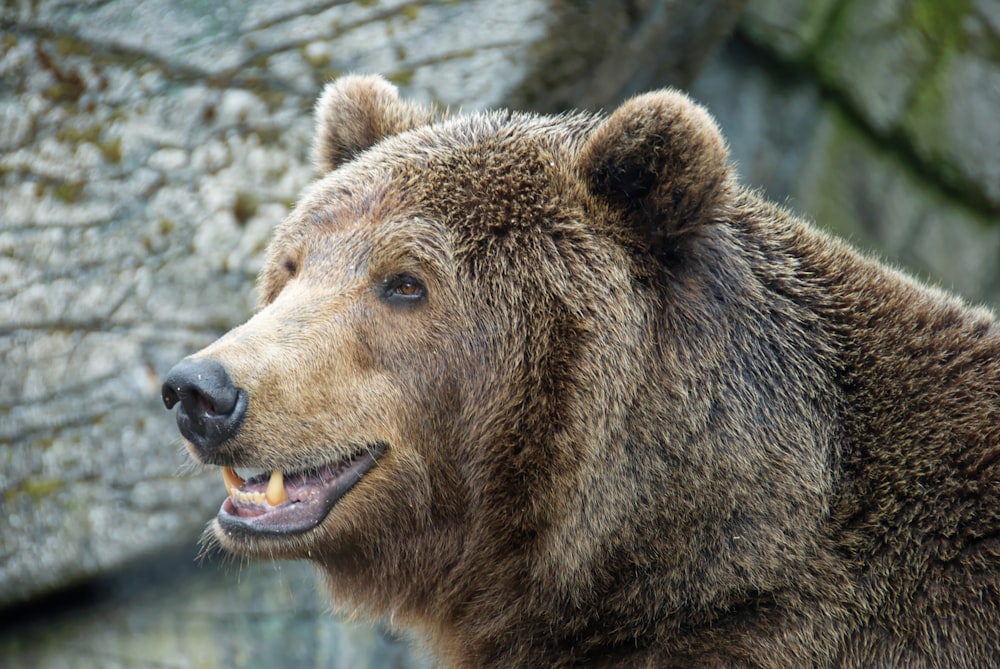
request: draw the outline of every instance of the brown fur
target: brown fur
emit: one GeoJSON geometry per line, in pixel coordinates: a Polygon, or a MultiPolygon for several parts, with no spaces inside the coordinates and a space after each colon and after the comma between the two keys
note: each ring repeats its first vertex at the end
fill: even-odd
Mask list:
{"type": "Polygon", "coordinates": [[[431,112],[397,100],[395,90],[377,77],[349,77],[329,86],[318,107],[317,163],[326,170],[275,234],[261,278],[262,308],[250,321],[197,355],[219,360],[249,397],[249,413],[240,431],[211,462],[292,470],[340,458],[359,444],[387,443],[387,452],[316,529],[291,537],[217,536],[223,547],[243,556],[310,559],[326,572],[337,605],[421,632],[445,665],[457,667],[992,667],[1000,665],[1000,334],[995,318],[864,257],[738,185],[726,163],[726,148],[710,116],[679,93],[657,92],[629,100],[608,118],[574,115],[552,118],[500,112],[435,120],[431,112]],[[426,285],[426,300],[410,309],[387,304],[378,293],[385,280],[405,273],[426,285]]]}

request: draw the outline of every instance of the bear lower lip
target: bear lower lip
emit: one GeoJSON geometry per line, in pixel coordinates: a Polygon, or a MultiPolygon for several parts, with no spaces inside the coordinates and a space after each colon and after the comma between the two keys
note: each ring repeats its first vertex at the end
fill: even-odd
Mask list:
{"type": "MultiPolygon", "coordinates": [[[[273,507],[264,495],[270,481],[267,475],[258,476],[246,481],[226,498],[216,517],[220,525],[227,533],[258,534],[294,534],[306,531],[318,525],[342,497],[368,472],[385,450],[384,444],[375,444],[341,461],[315,469],[282,475],[287,500],[273,507]]],[[[226,473],[228,487],[231,475],[226,473]]]]}

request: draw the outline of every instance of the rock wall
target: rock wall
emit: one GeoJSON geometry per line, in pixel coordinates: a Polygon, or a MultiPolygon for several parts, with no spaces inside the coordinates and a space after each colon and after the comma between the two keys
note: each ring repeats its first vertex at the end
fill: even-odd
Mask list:
{"type": "Polygon", "coordinates": [[[751,0],[734,36],[699,76],[692,90],[718,117],[746,181],[763,187],[768,194],[853,242],[902,264],[919,276],[978,301],[1000,306],[1000,23],[1000,4],[987,0],[940,2],[933,0],[751,0]]]}
{"type": "Polygon", "coordinates": [[[433,666],[417,647],[374,626],[355,622],[340,622],[330,615],[320,576],[304,565],[258,563],[228,566],[197,564],[189,551],[171,551],[166,557],[116,571],[114,575],[93,580],[86,588],[29,610],[30,619],[0,632],[0,665],[8,669],[134,669],[141,667],[224,669],[247,668],[274,669],[317,667],[325,669],[423,669],[433,666]]]}

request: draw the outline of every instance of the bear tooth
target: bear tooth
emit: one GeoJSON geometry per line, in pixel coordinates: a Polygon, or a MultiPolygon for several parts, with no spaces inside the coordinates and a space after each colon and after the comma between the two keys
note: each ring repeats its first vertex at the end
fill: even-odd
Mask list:
{"type": "Polygon", "coordinates": [[[245,481],[239,476],[233,468],[225,467],[222,470],[225,486],[228,494],[232,496],[233,492],[237,490],[244,485],[245,481]]]}
{"type": "Polygon", "coordinates": [[[289,500],[283,481],[283,473],[279,470],[273,470],[270,477],[266,492],[266,498],[270,506],[277,506],[289,500]]]}

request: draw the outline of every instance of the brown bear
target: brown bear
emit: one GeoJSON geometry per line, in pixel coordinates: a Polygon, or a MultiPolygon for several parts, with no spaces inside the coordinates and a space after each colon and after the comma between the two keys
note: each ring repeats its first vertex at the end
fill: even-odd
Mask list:
{"type": "Polygon", "coordinates": [[[260,279],[261,307],[252,319],[170,370],[162,391],[196,460],[221,467],[228,494],[213,524],[215,542],[241,557],[310,559],[326,574],[337,605],[417,632],[446,667],[1000,667],[1000,328],[992,315],[869,259],[738,184],[713,119],[682,94],[663,90],[628,100],[609,116],[578,113],[551,117],[501,111],[448,116],[405,101],[382,78],[354,76],[331,83],[318,103],[317,163],[322,174],[275,232],[260,279]]]}

